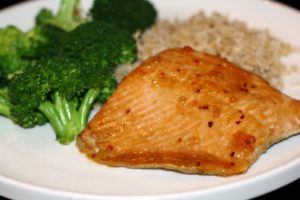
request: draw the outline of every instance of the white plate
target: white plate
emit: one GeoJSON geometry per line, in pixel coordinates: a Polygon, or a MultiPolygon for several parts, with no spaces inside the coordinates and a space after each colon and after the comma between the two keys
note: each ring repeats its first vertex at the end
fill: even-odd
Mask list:
{"type": "MultiPolygon", "coordinates": [[[[187,175],[169,171],[159,170],[144,170],[120,168],[111,168],[93,163],[79,153],[74,143],[68,146],[61,146],[54,141],[54,135],[52,129],[48,126],[25,130],[13,125],[10,121],[0,117],[0,194],[15,199],[98,199],[187,199],[241,199],[252,198],[280,187],[300,177],[300,135],[291,138],[273,146],[270,150],[263,154],[246,174],[226,178],[211,176],[187,175]]],[[[254,27],[269,28],[272,34],[296,46],[300,47],[299,37],[300,33],[300,14],[296,11],[268,1],[253,0],[153,0],[162,18],[172,18],[176,17],[185,18],[201,9],[209,12],[213,10],[221,12],[233,18],[244,20],[254,27]]],[[[27,29],[33,25],[33,19],[36,13],[43,5],[55,10],[58,6],[58,0],[45,0],[24,3],[0,12],[0,25],[15,24],[23,29],[27,29]]],[[[288,86],[283,90],[293,97],[300,98],[300,89],[297,85],[300,73],[286,78],[288,86]]],[[[300,63],[300,55],[294,55],[287,61],[295,64],[300,63]]],[[[91,0],[83,0],[85,11],[91,4],[91,0]]]]}

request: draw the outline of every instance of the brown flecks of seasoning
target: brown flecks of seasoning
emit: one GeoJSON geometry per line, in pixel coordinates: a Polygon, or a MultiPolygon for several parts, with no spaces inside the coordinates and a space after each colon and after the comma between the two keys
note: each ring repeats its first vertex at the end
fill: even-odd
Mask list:
{"type": "Polygon", "coordinates": [[[114,147],[112,145],[108,145],[106,149],[109,153],[110,152],[113,151],[114,147]]]}
{"type": "Polygon", "coordinates": [[[208,127],[210,127],[210,129],[213,125],[214,124],[213,121],[209,121],[208,123],[208,127]]]}
{"type": "Polygon", "coordinates": [[[156,63],[154,64],[159,64],[161,61],[161,56],[157,56],[154,61],[156,63]]]}
{"type": "Polygon", "coordinates": [[[256,138],[254,136],[244,133],[236,133],[234,136],[234,145],[236,148],[245,150],[246,149],[251,149],[251,150],[253,149],[256,142],[256,138]]]}
{"type": "Polygon", "coordinates": [[[200,93],[201,89],[199,87],[196,91],[196,93],[200,93]]]}
{"type": "Polygon", "coordinates": [[[129,108],[124,112],[127,114],[129,114],[131,111],[131,109],[129,108]]]}
{"type": "Polygon", "coordinates": [[[178,143],[181,143],[182,142],[182,138],[180,136],[177,140],[178,143]]]}
{"type": "Polygon", "coordinates": [[[201,105],[200,104],[199,109],[204,109],[205,110],[209,109],[209,105],[201,105]]]}
{"type": "Polygon", "coordinates": [[[244,141],[244,144],[247,146],[252,146],[255,142],[255,137],[251,136],[253,137],[250,137],[244,141]]]}
{"type": "Polygon", "coordinates": [[[235,155],[235,152],[231,152],[230,155],[232,157],[236,156],[235,155]]]}
{"type": "Polygon", "coordinates": [[[237,122],[236,120],[236,124],[240,124],[241,122],[239,119],[237,122]]]}
{"type": "Polygon", "coordinates": [[[182,69],[178,68],[176,70],[178,73],[182,71],[180,70],[182,69]]]}
{"type": "Polygon", "coordinates": [[[199,61],[201,60],[197,59],[192,60],[195,62],[193,63],[199,64],[201,62],[199,61]]]}
{"type": "Polygon", "coordinates": [[[240,124],[245,117],[245,116],[242,112],[241,110],[237,111],[241,114],[240,117],[240,119],[236,121],[236,124],[240,124]]]}

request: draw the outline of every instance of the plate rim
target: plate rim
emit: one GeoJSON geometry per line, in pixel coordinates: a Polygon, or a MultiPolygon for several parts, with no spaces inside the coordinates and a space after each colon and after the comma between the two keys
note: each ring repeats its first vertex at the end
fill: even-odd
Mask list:
{"type": "MultiPolygon", "coordinates": [[[[255,176],[248,177],[248,178],[229,183],[223,185],[210,188],[183,192],[174,193],[170,193],[155,195],[138,195],[130,196],[108,195],[88,194],[77,192],[72,192],[55,189],[42,187],[42,186],[35,185],[7,177],[0,174],[0,186],[6,183],[11,187],[15,186],[28,191],[34,191],[42,195],[50,195],[55,198],[62,197],[68,197],[75,198],[102,199],[116,199],[114,198],[123,199],[128,199],[126,198],[135,199],[139,199],[154,198],[158,199],[163,198],[163,199],[168,198],[182,198],[182,197],[198,195],[199,193],[203,194],[203,192],[209,193],[214,192],[225,189],[231,189],[237,184],[247,184],[247,182],[254,182],[259,180],[257,179],[264,179],[265,181],[271,179],[277,173],[289,169],[300,167],[300,157],[298,157],[293,160],[280,166],[274,168],[268,172],[264,172],[255,176]]],[[[275,5],[285,9],[290,12],[300,14],[300,12],[296,9],[286,5],[279,2],[272,1],[266,0],[256,0],[259,1],[268,1],[271,5],[275,5]]],[[[24,2],[19,3],[0,10],[0,13],[13,10],[30,4],[38,1],[31,0],[30,1],[24,2]]],[[[299,179],[300,173],[293,179],[286,181],[278,186],[276,189],[295,180],[299,179]]]]}

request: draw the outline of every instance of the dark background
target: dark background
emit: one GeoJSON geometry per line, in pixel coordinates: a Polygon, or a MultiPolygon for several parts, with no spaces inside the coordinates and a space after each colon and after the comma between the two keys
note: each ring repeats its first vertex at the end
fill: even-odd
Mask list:
{"type": "MultiPolygon", "coordinates": [[[[255,200],[276,199],[276,198],[280,199],[284,198],[285,199],[297,199],[297,196],[299,196],[300,186],[300,180],[298,180],[284,187],[264,195],[257,198],[255,198],[255,200]]],[[[300,11],[299,1],[277,0],[277,1],[295,8],[296,9],[297,9],[300,11]]],[[[20,0],[7,0],[5,1],[1,0],[0,3],[0,9],[15,4],[19,2],[23,2],[20,0]]],[[[6,199],[0,196],[0,199],[2,200],[6,199]]],[[[300,21],[299,24],[300,26],[300,21]]],[[[26,0],[22,0],[24,1],[26,0]]]]}

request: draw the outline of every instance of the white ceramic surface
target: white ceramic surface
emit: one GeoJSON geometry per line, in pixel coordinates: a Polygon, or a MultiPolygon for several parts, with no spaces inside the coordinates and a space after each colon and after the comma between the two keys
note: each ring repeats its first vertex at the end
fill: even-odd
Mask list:
{"type": "MultiPolygon", "coordinates": [[[[54,200],[79,199],[83,200],[88,199],[157,199],[161,200],[178,199],[190,200],[195,199],[241,199],[252,198],[280,187],[300,177],[300,134],[275,145],[259,158],[247,173],[240,175],[226,178],[211,176],[187,175],[165,170],[144,170],[120,168],[111,168],[93,163],[79,153],[74,143],[68,146],[62,146],[56,143],[52,129],[48,126],[25,130],[18,127],[5,118],[0,117],[0,195],[15,199],[41,199],[54,200]]],[[[200,10],[208,12],[217,11],[227,15],[231,18],[245,20],[251,27],[268,28],[273,35],[300,48],[300,31],[300,15],[297,11],[269,1],[253,0],[152,0],[159,12],[161,18],[185,18],[200,10]]],[[[25,30],[32,26],[34,17],[38,10],[44,6],[56,10],[59,0],[39,0],[25,3],[0,11],[0,26],[2,27],[8,24],[15,24],[25,30]]],[[[300,73],[285,77],[287,84],[283,91],[300,100],[300,73]]],[[[285,60],[300,67],[300,54],[296,54],[285,60]]],[[[91,4],[92,0],[82,0],[84,10],[88,9],[91,4]]]]}

